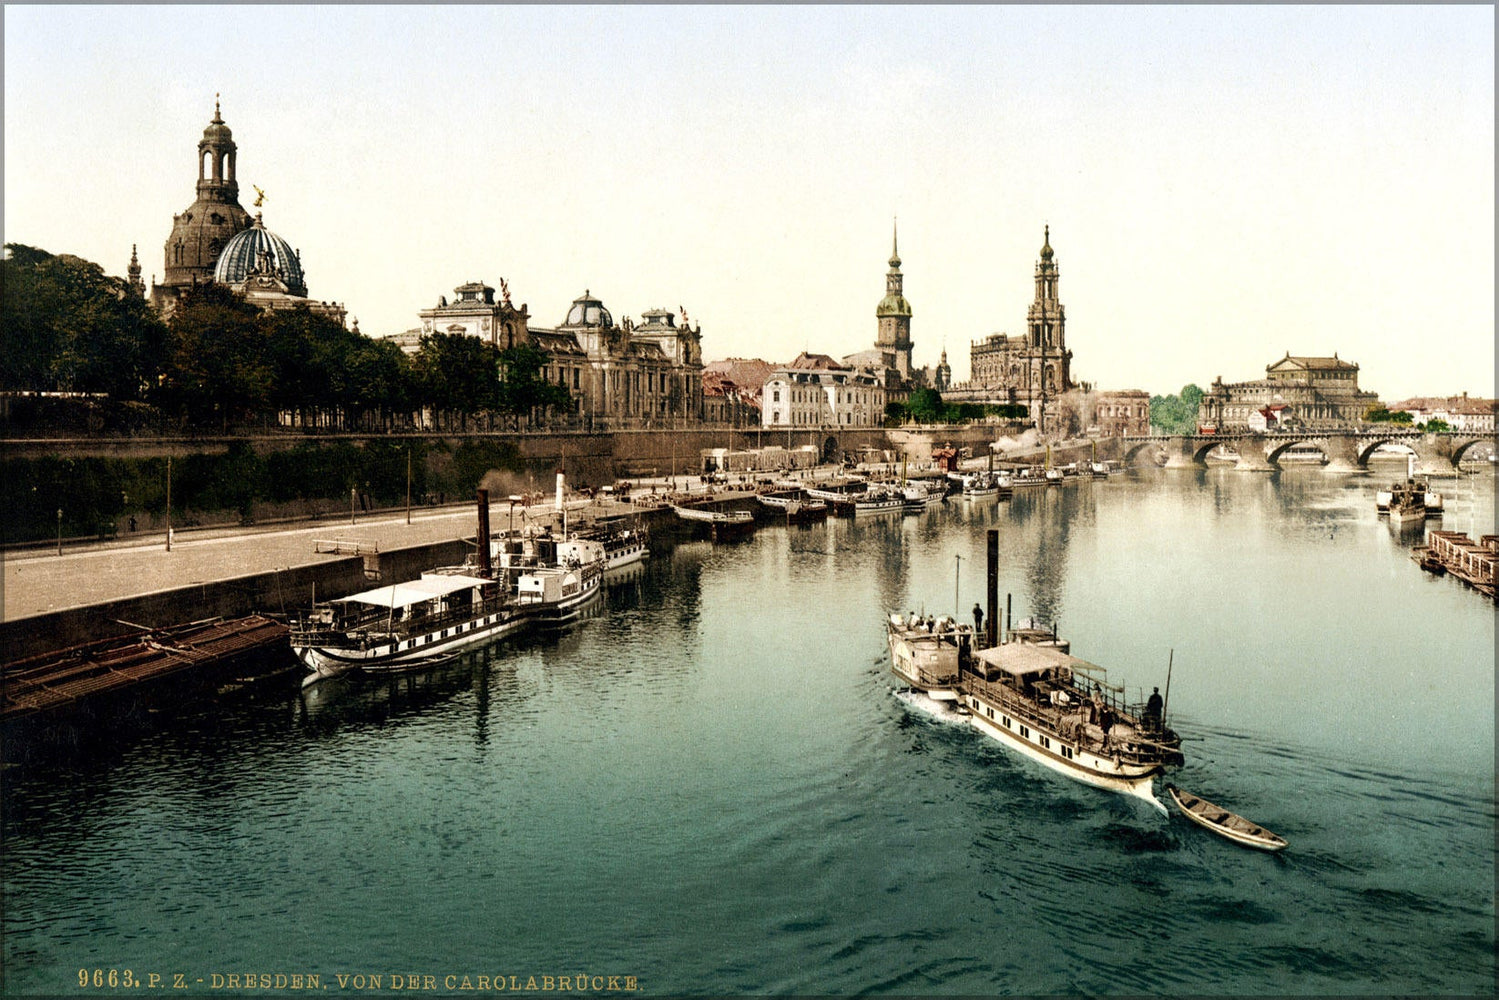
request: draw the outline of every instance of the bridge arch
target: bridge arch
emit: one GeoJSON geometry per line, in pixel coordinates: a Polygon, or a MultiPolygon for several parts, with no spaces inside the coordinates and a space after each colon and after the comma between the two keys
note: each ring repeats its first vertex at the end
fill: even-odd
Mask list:
{"type": "Polygon", "coordinates": [[[1402,436],[1382,436],[1361,443],[1358,452],[1358,463],[1361,468],[1367,468],[1370,458],[1377,449],[1385,445],[1398,446],[1410,455],[1420,455],[1410,438],[1402,436]]]}
{"type": "Polygon", "coordinates": [[[1281,456],[1290,449],[1299,445],[1304,445],[1316,448],[1323,455],[1324,463],[1332,458],[1325,439],[1314,436],[1305,437],[1277,438],[1274,446],[1266,455],[1266,459],[1271,465],[1279,467],[1281,456]]]}
{"type": "Polygon", "coordinates": [[[1484,451],[1491,452],[1499,452],[1499,447],[1493,439],[1474,437],[1473,439],[1456,442],[1451,457],[1451,463],[1456,466],[1465,459],[1469,452],[1476,448],[1480,448],[1484,451]]]}
{"type": "Polygon", "coordinates": [[[838,439],[834,436],[828,435],[822,444],[820,455],[820,461],[823,463],[831,463],[837,461],[841,455],[838,445],[838,439]]]}
{"type": "Polygon", "coordinates": [[[1152,458],[1151,464],[1155,466],[1154,455],[1162,449],[1159,443],[1149,440],[1143,440],[1127,444],[1123,451],[1122,460],[1126,468],[1135,465],[1138,457],[1143,452],[1149,451],[1152,458]]]}

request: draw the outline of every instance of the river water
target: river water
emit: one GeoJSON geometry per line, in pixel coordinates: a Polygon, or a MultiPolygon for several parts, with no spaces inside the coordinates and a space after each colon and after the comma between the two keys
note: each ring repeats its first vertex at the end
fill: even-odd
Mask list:
{"type": "MultiPolygon", "coordinates": [[[[1426,576],[1407,556],[1420,532],[1398,533],[1374,514],[1373,492],[1389,475],[1342,477],[1312,469],[1264,475],[1215,470],[1135,472],[971,508],[956,500],[922,515],[762,529],[742,544],[683,543],[610,589],[599,612],[559,637],[525,638],[479,650],[435,672],[391,682],[335,681],[301,693],[290,684],[225,704],[199,707],[65,761],[6,775],[4,827],[4,949],[6,994],[107,993],[109,969],[147,984],[130,992],[227,993],[251,973],[274,988],[310,974],[326,992],[381,992],[429,974],[438,993],[475,985],[607,990],[613,975],[651,994],[1492,994],[1495,980],[1494,607],[1453,580],[1426,576]],[[1244,850],[1138,801],[1073,783],[898,698],[888,673],[882,619],[890,609],[944,612],[982,600],[986,528],[999,529],[1001,594],[1013,594],[1016,614],[1055,618],[1077,655],[1103,665],[1132,695],[1170,680],[1168,711],[1188,757],[1172,780],[1277,831],[1291,843],[1279,856],[1244,850]],[[79,987],[98,968],[106,986],[79,987]]],[[[1493,478],[1447,480],[1447,529],[1494,531],[1493,478]]]]}

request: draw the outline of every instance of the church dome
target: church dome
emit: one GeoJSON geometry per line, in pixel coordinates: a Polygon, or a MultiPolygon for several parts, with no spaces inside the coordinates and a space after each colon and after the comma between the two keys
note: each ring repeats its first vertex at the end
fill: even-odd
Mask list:
{"type": "Polygon", "coordinates": [[[565,320],[560,326],[565,327],[613,327],[612,316],[599,300],[592,297],[589,291],[585,290],[584,295],[574,300],[565,320]]]}
{"type": "Polygon", "coordinates": [[[286,240],[263,227],[261,216],[257,214],[252,226],[232,237],[224,246],[216,262],[213,278],[217,282],[233,286],[242,286],[249,278],[258,274],[271,275],[283,280],[292,294],[306,297],[305,280],[299,258],[286,240]]]}
{"type": "Polygon", "coordinates": [[[216,98],[214,116],[209,125],[204,128],[203,139],[204,143],[222,143],[232,141],[232,133],[229,127],[222,120],[218,102],[216,98]]]}
{"type": "Polygon", "coordinates": [[[913,314],[910,303],[900,294],[892,292],[884,297],[879,303],[876,313],[877,317],[895,316],[900,317],[909,317],[913,314]]]}

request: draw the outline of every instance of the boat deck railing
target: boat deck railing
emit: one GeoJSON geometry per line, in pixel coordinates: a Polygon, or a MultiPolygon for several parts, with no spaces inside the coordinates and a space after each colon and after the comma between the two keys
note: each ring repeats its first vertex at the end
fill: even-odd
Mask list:
{"type": "Polygon", "coordinates": [[[389,609],[370,609],[355,613],[326,615],[328,609],[320,608],[293,616],[290,625],[293,641],[300,644],[321,645],[337,640],[346,641],[351,634],[363,634],[368,638],[402,637],[423,634],[515,607],[513,595],[500,594],[476,602],[450,606],[436,612],[418,612],[404,617],[392,614],[389,609]]]}
{"type": "MultiPolygon", "coordinates": [[[[1177,752],[1169,744],[1169,731],[1152,729],[1141,722],[1140,717],[1123,711],[1117,705],[1106,703],[1115,715],[1114,727],[1107,733],[1088,719],[1088,701],[1075,690],[1059,685],[1051,689],[1068,692],[1067,708],[1037,702],[1003,680],[988,680],[971,673],[964,673],[960,680],[960,692],[977,696],[1002,709],[1014,719],[1070,740],[1094,753],[1117,757],[1122,761],[1141,764],[1160,762],[1177,752]]],[[[1046,697],[1050,690],[1044,684],[1034,689],[1039,697],[1046,697]]]]}

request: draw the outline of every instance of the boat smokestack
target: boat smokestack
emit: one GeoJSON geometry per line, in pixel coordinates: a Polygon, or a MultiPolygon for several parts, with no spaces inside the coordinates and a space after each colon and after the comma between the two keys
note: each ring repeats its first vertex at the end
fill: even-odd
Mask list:
{"type": "Polygon", "coordinates": [[[987,626],[986,647],[997,646],[998,618],[998,598],[997,594],[998,578],[998,529],[988,529],[987,534],[987,626]]]}
{"type": "Polygon", "coordinates": [[[560,512],[564,510],[565,475],[562,469],[559,468],[556,475],[556,488],[555,509],[560,512]]]}
{"type": "Polygon", "coordinates": [[[488,579],[492,574],[490,544],[489,495],[486,489],[481,488],[476,491],[477,497],[477,529],[478,563],[481,577],[488,579]]]}

